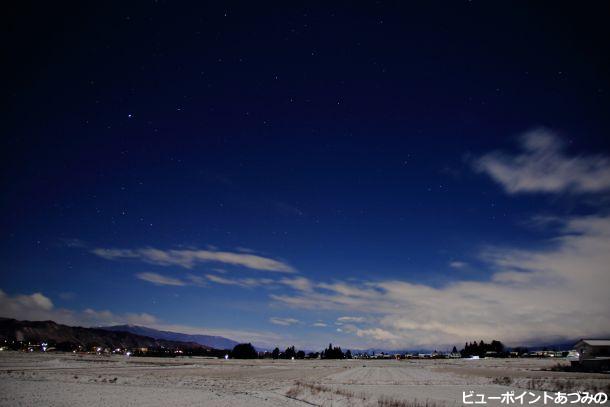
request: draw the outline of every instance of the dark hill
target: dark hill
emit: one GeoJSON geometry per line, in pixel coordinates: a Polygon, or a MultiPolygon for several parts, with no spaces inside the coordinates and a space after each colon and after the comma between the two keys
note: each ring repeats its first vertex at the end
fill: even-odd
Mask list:
{"type": "Polygon", "coordinates": [[[46,342],[57,344],[64,344],[79,345],[85,348],[89,348],[93,346],[98,346],[112,349],[119,348],[162,348],[188,350],[197,350],[210,349],[210,347],[192,342],[186,342],[158,339],[123,331],[110,331],[98,328],[75,327],[58,324],[53,321],[19,321],[14,319],[0,318],[0,338],[9,341],[27,341],[35,343],[46,342]]]}
{"type": "Polygon", "coordinates": [[[217,349],[232,349],[238,342],[221,336],[199,335],[187,334],[168,331],[162,331],[140,326],[130,325],[120,325],[116,326],[102,327],[101,329],[112,331],[123,331],[158,339],[187,342],[192,342],[217,349]]]}

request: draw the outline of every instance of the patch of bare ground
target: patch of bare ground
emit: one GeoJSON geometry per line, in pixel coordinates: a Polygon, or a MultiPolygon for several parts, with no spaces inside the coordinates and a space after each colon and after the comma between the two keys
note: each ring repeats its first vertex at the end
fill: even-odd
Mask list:
{"type": "Polygon", "coordinates": [[[354,397],[354,393],[343,389],[334,388],[316,383],[311,383],[300,381],[296,381],[293,387],[290,388],[286,393],[287,396],[295,398],[297,395],[301,394],[306,391],[308,391],[312,394],[316,395],[322,393],[331,393],[348,398],[354,397]]]}
{"type": "Polygon", "coordinates": [[[517,375],[509,376],[497,376],[492,378],[491,383],[503,386],[509,386],[537,391],[558,392],[573,392],[584,391],[594,393],[601,392],[610,393],[610,374],[605,379],[603,375],[598,374],[592,375],[571,369],[569,365],[558,363],[547,368],[533,372],[541,376],[528,377],[521,377],[517,375]],[[556,375],[552,373],[547,373],[546,376],[542,376],[542,372],[561,372],[561,375],[556,375]],[[574,375],[567,375],[566,372],[572,372],[574,375]]]}
{"type": "Polygon", "coordinates": [[[294,385],[286,391],[285,395],[290,398],[318,406],[324,406],[326,403],[319,404],[308,401],[312,395],[316,401],[329,398],[324,396],[332,395],[333,396],[339,396],[330,400],[350,406],[405,407],[441,407],[445,405],[443,404],[427,400],[422,402],[415,400],[404,400],[386,396],[382,396],[378,398],[372,397],[363,392],[358,393],[340,388],[335,388],[317,383],[313,383],[300,381],[296,381],[294,385]]]}
{"type": "Polygon", "coordinates": [[[530,390],[546,391],[553,392],[573,392],[584,391],[592,393],[603,392],[607,394],[610,393],[610,383],[608,380],[604,381],[600,380],[583,378],[533,378],[525,382],[515,383],[520,387],[524,387],[530,390]]]}
{"type": "Polygon", "coordinates": [[[394,399],[394,398],[383,397],[378,400],[378,407],[441,407],[442,405],[438,403],[431,401],[427,400],[422,402],[415,400],[410,401],[394,399]]]}

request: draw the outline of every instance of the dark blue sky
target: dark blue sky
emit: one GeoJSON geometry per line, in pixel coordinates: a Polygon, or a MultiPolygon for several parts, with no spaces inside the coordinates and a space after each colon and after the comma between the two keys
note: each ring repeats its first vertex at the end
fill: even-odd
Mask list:
{"type": "MultiPolygon", "coordinates": [[[[161,2],[21,4],[5,16],[4,40],[7,51],[3,108],[1,290],[16,314],[48,316],[71,323],[94,324],[126,322],[212,331],[265,343],[322,345],[331,340],[362,347],[380,339],[397,346],[449,343],[461,335],[443,336],[418,322],[392,327],[384,303],[396,301],[379,283],[401,281],[441,290],[466,282],[490,282],[505,264],[488,258],[500,248],[546,250],[571,220],[606,215],[608,185],[578,188],[592,178],[606,179],[610,101],[608,3],[465,2],[387,2],[286,5],[237,3],[198,5],[161,2]],[[531,174],[518,173],[530,158],[545,165],[533,171],[533,181],[555,174],[564,187],[510,187],[510,183],[481,162],[485,156],[498,162],[515,159],[510,175],[529,182],[531,174]],[[379,310],[369,303],[314,307],[292,302],[283,295],[323,302],[329,294],[352,295],[332,284],[379,293],[379,310]],[[520,160],[528,141],[548,136],[553,143],[520,160]],[[27,299],[38,292],[54,304],[37,315],[27,299]],[[256,262],[270,259],[281,263],[264,269],[256,262]],[[156,248],[155,255],[137,250],[156,248]],[[582,165],[564,167],[575,159],[582,165]],[[184,257],[201,256],[192,263],[184,257]]],[[[406,314],[419,309],[407,299],[403,306],[406,314]]]]}

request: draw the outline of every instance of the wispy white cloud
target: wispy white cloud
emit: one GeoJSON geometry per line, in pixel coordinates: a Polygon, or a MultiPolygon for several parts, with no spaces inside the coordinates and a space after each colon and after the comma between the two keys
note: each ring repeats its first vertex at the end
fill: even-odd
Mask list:
{"type": "Polygon", "coordinates": [[[559,136],[547,129],[538,129],[525,133],[521,139],[521,146],[523,150],[520,154],[514,155],[496,152],[485,155],[475,161],[475,167],[478,171],[486,173],[497,182],[501,184],[509,194],[538,192],[545,193],[592,193],[610,191],[610,160],[606,157],[597,155],[581,156],[569,156],[564,153],[565,147],[559,136]]]}
{"type": "Polygon", "coordinates": [[[191,274],[187,274],[186,276],[186,280],[191,284],[197,286],[204,286],[207,284],[205,278],[197,275],[191,274]]]}
{"type": "Polygon", "coordinates": [[[450,267],[456,269],[462,269],[466,267],[467,267],[468,264],[466,262],[458,261],[451,261],[449,264],[450,267]]]}
{"type": "Polygon", "coordinates": [[[273,259],[249,253],[219,251],[213,250],[191,249],[176,249],[164,250],[153,248],[127,249],[103,248],[95,248],[90,251],[96,255],[108,260],[112,260],[133,259],[161,266],[178,266],[190,269],[199,263],[203,263],[212,262],[244,267],[256,270],[285,273],[294,273],[295,269],[286,263],[273,259]]]}
{"type": "Polygon", "coordinates": [[[274,280],[266,278],[228,278],[212,274],[206,274],[205,277],[210,281],[217,284],[238,286],[248,288],[270,285],[274,283],[274,280]]]}
{"type": "Polygon", "coordinates": [[[311,291],[313,288],[312,282],[308,279],[303,277],[298,277],[294,278],[284,278],[279,280],[278,283],[288,286],[296,290],[301,291],[311,291]]]}
{"type": "Polygon", "coordinates": [[[149,272],[144,272],[136,274],[137,278],[157,285],[176,286],[183,286],[187,284],[180,279],[164,276],[157,273],[149,272]]]}
{"type": "Polygon", "coordinates": [[[329,325],[323,322],[316,322],[311,325],[313,327],[326,327],[329,325]]]}
{"type": "Polygon", "coordinates": [[[20,311],[34,310],[47,311],[51,310],[54,305],[50,299],[39,292],[28,295],[18,295],[11,297],[6,294],[0,289],[0,308],[6,313],[14,313],[20,311]]]}
{"type": "Polygon", "coordinates": [[[382,341],[388,343],[395,343],[402,338],[401,337],[387,330],[379,328],[371,328],[367,329],[356,329],[355,333],[358,337],[367,338],[371,338],[375,340],[382,341]]]}
{"type": "Polygon", "coordinates": [[[260,287],[275,289],[282,286],[285,286],[297,291],[303,291],[307,292],[313,290],[313,283],[308,279],[303,277],[287,278],[276,279],[266,278],[245,278],[225,277],[224,275],[206,274],[205,278],[214,283],[228,285],[240,286],[245,288],[260,287]]]}
{"type": "Polygon", "coordinates": [[[301,321],[298,320],[293,318],[289,318],[271,317],[269,320],[272,324],[284,326],[288,326],[292,325],[297,324],[301,321]]]}
{"type": "Polygon", "coordinates": [[[94,326],[106,326],[120,324],[126,324],[147,326],[151,326],[159,322],[158,318],[148,313],[126,313],[118,314],[105,310],[100,311],[88,308],[80,313],[75,314],[76,319],[86,321],[84,324],[94,326]]]}
{"type": "Polygon", "coordinates": [[[144,272],[136,274],[136,278],[156,285],[163,286],[197,286],[202,287],[207,284],[207,280],[203,277],[193,274],[188,274],[182,279],[156,273],[152,272],[144,272]]]}
{"type": "Polygon", "coordinates": [[[363,322],[367,319],[363,317],[347,316],[343,316],[336,319],[338,321],[342,323],[349,322],[363,322]]]}

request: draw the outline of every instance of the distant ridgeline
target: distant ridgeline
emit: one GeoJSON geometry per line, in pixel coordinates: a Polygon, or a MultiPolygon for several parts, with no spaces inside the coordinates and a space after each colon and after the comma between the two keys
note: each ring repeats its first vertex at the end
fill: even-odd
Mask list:
{"type": "Polygon", "coordinates": [[[101,327],[101,329],[112,331],[122,331],[153,338],[173,341],[197,343],[206,347],[217,349],[231,349],[239,343],[226,337],[197,334],[188,334],[176,332],[158,330],[146,327],[134,325],[118,325],[114,326],[101,327]]]}
{"type": "Polygon", "coordinates": [[[52,321],[19,321],[14,319],[0,318],[0,340],[6,348],[17,350],[39,350],[82,351],[104,353],[127,353],[135,355],[145,354],[152,356],[195,355],[218,356],[225,353],[194,342],[185,342],[157,339],[122,331],[111,331],[95,328],[74,327],[58,324],[52,321]]]}

